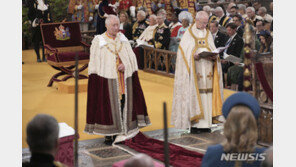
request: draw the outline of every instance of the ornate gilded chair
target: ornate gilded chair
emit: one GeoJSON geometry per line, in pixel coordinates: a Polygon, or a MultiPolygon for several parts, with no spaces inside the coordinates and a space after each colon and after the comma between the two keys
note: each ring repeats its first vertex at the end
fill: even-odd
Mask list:
{"type": "Polygon", "coordinates": [[[78,55],[79,73],[79,79],[87,79],[88,77],[84,75],[80,74],[80,73],[88,67],[89,57],[89,49],[90,45],[87,44],[82,41],[80,29],[79,22],[61,22],[59,23],[55,23],[41,24],[40,29],[41,27],[41,32],[44,46],[45,50],[45,54],[47,58],[47,63],[55,69],[59,71],[59,72],[52,76],[47,86],[50,87],[52,86],[53,82],[59,82],[68,80],[70,78],[74,77],[75,63],[75,56],[78,55]],[[62,76],[64,78],[57,79],[62,76]]]}

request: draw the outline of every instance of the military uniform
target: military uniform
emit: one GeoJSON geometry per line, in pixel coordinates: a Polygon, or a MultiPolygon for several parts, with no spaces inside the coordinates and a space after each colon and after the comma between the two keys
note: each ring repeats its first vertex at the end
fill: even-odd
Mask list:
{"type": "Polygon", "coordinates": [[[149,22],[145,19],[141,21],[136,21],[133,26],[132,31],[133,40],[137,40],[143,32],[149,25],[149,22]]]}
{"type": "Polygon", "coordinates": [[[153,34],[154,34],[153,37],[153,44],[155,48],[160,49],[164,49],[168,50],[169,49],[170,37],[170,29],[164,24],[161,25],[156,27],[153,34]]]}
{"type": "MultiPolygon", "coordinates": [[[[156,27],[153,33],[153,44],[156,49],[163,49],[167,50],[169,49],[170,37],[170,30],[164,23],[161,25],[156,27]]],[[[160,63],[158,65],[158,70],[160,70],[165,71],[166,69],[165,65],[164,58],[162,55],[160,58],[160,63]]]]}

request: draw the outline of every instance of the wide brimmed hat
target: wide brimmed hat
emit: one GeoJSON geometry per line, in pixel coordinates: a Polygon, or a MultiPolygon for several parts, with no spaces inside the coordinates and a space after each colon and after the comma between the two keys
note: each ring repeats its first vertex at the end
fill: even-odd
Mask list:
{"type": "Polygon", "coordinates": [[[258,118],[260,114],[260,106],[257,100],[251,95],[247,93],[243,92],[238,92],[240,93],[236,93],[228,97],[224,103],[223,102],[222,112],[224,117],[227,118],[228,115],[232,108],[233,107],[237,105],[244,105],[251,109],[256,119],[258,119],[258,118]]]}

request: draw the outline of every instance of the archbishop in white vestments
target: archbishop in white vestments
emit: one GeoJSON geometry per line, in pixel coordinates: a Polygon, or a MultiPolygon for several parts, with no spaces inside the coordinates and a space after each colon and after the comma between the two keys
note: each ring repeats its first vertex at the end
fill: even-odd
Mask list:
{"type": "Polygon", "coordinates": [[[209,15],[203,11],[199,11],[196,16],[196,22],[190,26],[181,39],[177,54],[174,88],[173,105],[172,107],[171,124],[180,129],[188,129],[192,127],[199,128],[211,128],[212,124],[212,118],[221,120],[223,97],[223,92],[222,71],[219,56],[214,60],[200,58],[198,54],[204,51],[212,51],[216,49],[211,32],[205,28],[207,26],[209,15]]]}

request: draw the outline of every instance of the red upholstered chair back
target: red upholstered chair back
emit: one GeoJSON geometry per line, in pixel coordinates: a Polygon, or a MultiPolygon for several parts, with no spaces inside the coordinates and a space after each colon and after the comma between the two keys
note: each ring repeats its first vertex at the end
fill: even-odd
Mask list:
{"type": "Polygon", "coordinates": [[[43,40],[43,44],[49,45],[53,48],[62,47],[81,46],[81,34],[79,24],[79,22],[62,22],[58,23],[53,23],[41,24],[41,32],[43,40]]]}

